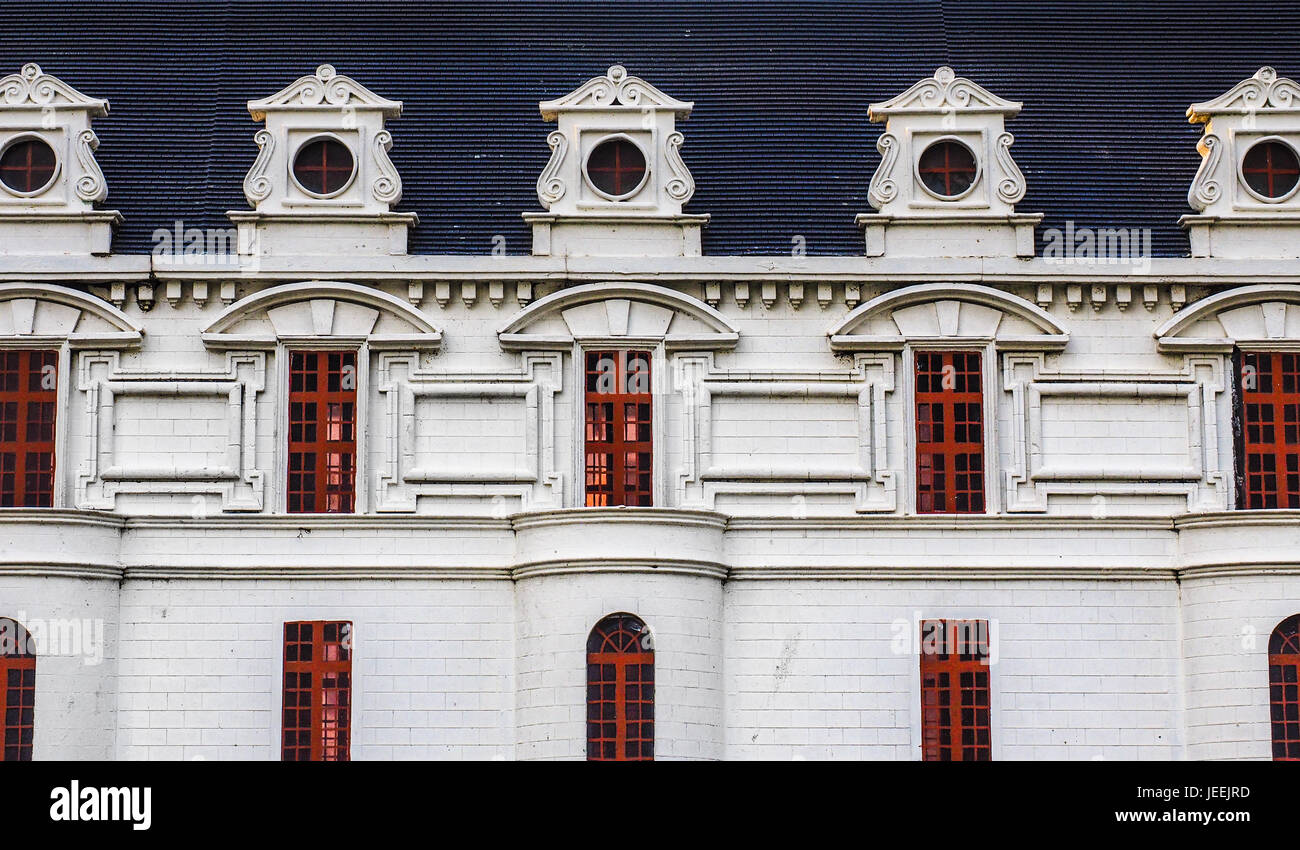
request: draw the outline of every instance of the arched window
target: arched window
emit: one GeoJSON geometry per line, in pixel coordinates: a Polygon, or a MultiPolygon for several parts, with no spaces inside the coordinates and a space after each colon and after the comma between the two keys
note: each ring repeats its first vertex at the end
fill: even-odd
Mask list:
{"type": "Polygon", "coordinates": [[[605,617],[595,627],[588,637],[587,756],[589,761],[653,761],[654,743],[654,651],[649,630],[641,619],[631,614],[617,613],[605,617]]]}
{"type": "Polygon", "coordinates": [[[3,739],[0,743],[0,761],[31,761],[32,747],[34,726],[35,656],[28,631],[15,620],[0,616],[0,727],[3,739]]]}
{"type": "Polygon", "coordinates": [[[1300,760],[1300,613],[1282,621],[1273,631],[1269,645],[1269,669],[1273,759],[1278,760],[1300,760]]]}

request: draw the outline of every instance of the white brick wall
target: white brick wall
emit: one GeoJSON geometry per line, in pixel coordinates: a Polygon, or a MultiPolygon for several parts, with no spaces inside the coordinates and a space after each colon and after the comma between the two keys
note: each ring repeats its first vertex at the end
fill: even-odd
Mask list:
{"type": "Polygon", "coordinates": [[[728,583],[726,599],[727,754],[729,758],[804,759],[919,759],[919,657],[912,652],[896,653],[895,638],[913,638],[918,617],[989,619],[996,641],[991,679],[994,759],[1178,758],[1182,747],[1178,701],[1177,590],[1165,582],[870,582],[753,581],[728,583]]]}
{"type": "Polygon", "coordinates": [[[35,725],[33,739],[33,759],[105,760],[113,757],[116,737],[119,633],[118,622],[118,584],[112,580],[46,577],[40,578],[0,574],[0,617],[15,620],[37,638],[35,725]],[[80,638],[74,646],[66,637],[80,638]]]}
{"type": "Polygon", "coordinates": [[[1300,586],[1294,575],[1187,578],[1182,584],[1187,700],[1188,757],[1195,759],[1271,759],[1267,655],[1269,638],[1274,628],[1285,618],[1300,612],[1300,586]]]}
{"type": "Polygon", "coordinates": [[[550,575],[522,580],[516,585],[519,757],[526,759],[582,759],[586,749],[586,641],[591,630],[606,614],[626,612],[638,615],[652,631],[655,650],[655,754],[657,759],[715,759],[723,756],[722,589],[716,579],[670,575],[586,575],[550,575]]]}
{"type": "Polygon", "coordinates": [[[513,750],[512,594],[509,582],[330,581],[317,584],[274,581],[130,581],[123,590],[117,757],[128,759],[279,759],[283,623],[292,620],[351,620],[354,626],[352,749],[354,759],[510,758],[513,750]]]}

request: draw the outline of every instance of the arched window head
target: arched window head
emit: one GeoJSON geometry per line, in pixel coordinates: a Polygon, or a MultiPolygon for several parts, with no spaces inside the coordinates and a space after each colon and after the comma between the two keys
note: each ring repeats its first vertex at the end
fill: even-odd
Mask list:
{"type": "Polygon", "coordinates": [[[1300,613],[1282,621],[1273,631],[1269,643],[1269,677],[1273,759],[1281,761],[1300,760],[1300,613]]]}
{"type": "Polygon", "coordinates": [[[616,613],[603,618],[593,629],[588,637],[587,756],[589,761],[650,761],[654,755],[654,650],[650,632],[644,621],[632,614],[616,613]]]}
{"type": "Polygon", "coordinates": [[[0,761],[30,761],[32,757],[36,660],[31,638],[26,629],[14,619],[0,616],[0,737],[0,761]]]}

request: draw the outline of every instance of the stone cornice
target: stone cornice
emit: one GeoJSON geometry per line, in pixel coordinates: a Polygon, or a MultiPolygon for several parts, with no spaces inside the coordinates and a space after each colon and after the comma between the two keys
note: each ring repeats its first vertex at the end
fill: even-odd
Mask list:
{"type": "Polygon", "coordinates": [[[0,280],[56,280],[78,283],[161,280],[247,281],[267,284],[318,279],[373,283],[406,283],[414,281],[507,281],[571,283],[654,280],[657,284],[737,282],[903,284],[935,282],[965,282],[998,285],[1065,283],[1152,285],[1183,284],[1215,287],[1267,283],[1300,283],[1300,264],[1285,259],[1151,258],[1144,269],[1134,266],[1068,264],[1042,258],[926,258],[746,256],[670,257],[561,257],[440,255],[259,257],[256,264],[245,267],[196,256],[181,264],[135,254],[103,256],[0,256],[0,280]]]}

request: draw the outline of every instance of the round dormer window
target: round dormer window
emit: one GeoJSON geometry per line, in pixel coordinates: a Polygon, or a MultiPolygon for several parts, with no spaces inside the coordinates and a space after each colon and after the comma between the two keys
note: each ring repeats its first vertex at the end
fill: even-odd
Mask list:
{"type": "Polygon", "coordinates": [[[333,137],[321,137],[309,141],[300,147],[294,159],[293,168],[294,179],[304,191],[318,197],[331,197],[344,191],[351,183],[355,170],[355,160],[347,146],[333,137]]]}
{"type": "Polygon", "coordinates": [[[24,195],[34,195],[48,187],[52,182],[57,171],[57,160],[53,148],[40,138],[24,137],[11,142],[0,155],[0,182],[13,193],[24,195]]]}
{"type": "Polygon", "coordinates": [[[1248,149],[1242,162],[1242,176],[1246,184],[1252,192],[1263,199],[1274,201],[1290,197],[1300,182],[1300,159],[1291,146],[1279,140],[1263,140],[1248,149]]]}
{"type": "Polygon", "coordinates": [[[640,147],[626,137],[616,137],[600,142],[591,152],[585,164],[585,170],[589,182],[599,192],[610,199],[621,200],[635,194],[644,184],[647,174],[646,158],[640,147]]]}
{"type": "Polygon", "coordinates": [[[957,198],[967,193],[975,182],[978,171],[976,159],[971,149],[961,142],[951,139],[943,139],[935,142],[928,146],[921,155],[917,168],[920,181],[934,195],[947,199],[957,198]]]}

